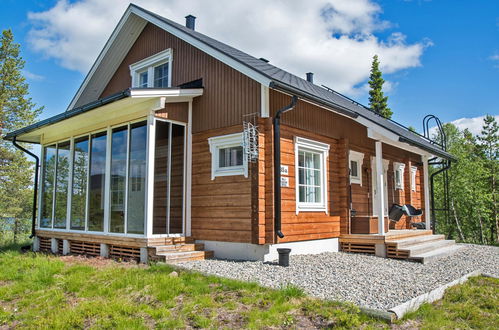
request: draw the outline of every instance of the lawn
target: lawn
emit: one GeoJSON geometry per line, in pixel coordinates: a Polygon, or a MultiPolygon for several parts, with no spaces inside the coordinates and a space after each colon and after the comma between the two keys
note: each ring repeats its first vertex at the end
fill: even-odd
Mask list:
{"type": "MultiPolygon", "coordinates": [[[[388,324],[362,314],[358,308],[348,304],[324,301],[306,297],[300,289],[288,286],[277,291],[261,287],[256,284],[224,279],[175,269],[166,265],[155,265],[147,266],[115,261],[70,256],[60,257],[29,253],[21,254],[15,246],[4,247],[0,254],[0,328],[18,327],[23,328],[182,328],[190,327],[207,328],[319,328],[331,327],[348,328],[387,328],[388,324]]],[[[434,323],[440,328],[492,327],[499,325],[498,311],[499,280],[476,278],[466,284],[451,290],[444,300],[434,305],[425,305],[416,313],[392,326],[432,328],[434,323]],[[459,312],[464,307],[468,312],[459,312]]]]}

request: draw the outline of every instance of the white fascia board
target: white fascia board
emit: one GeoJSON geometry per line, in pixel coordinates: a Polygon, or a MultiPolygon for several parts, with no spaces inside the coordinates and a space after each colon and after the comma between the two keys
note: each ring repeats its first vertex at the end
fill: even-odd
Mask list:
{"type": "Polygon", "coordinates": [[[166,31],[188,43],[236,70],[265,86],[269,86],[272,80],[250,68],[242,64],[238,61],[213,48],[184,32],[178,29],[135,7],[130,7],[130,11],[140,17],[156,25],[166,31]]]}
{"type": "Polygon", "coordinates": [[[177,97],[192,98],[203,95],[203,88],[189,89],[184,89],[177,88],[173,89],[135,89],[137,90],[131,89],[130,92],[130,98],[144,98],[163,97],[167,98],[172,97],[177,97]]]}
{"type": "Polygon", "coordinates": [[[99,67],[102,60],[105,56],[124,25],[127,21],[132,11],[131,12],[132,7],[129,7],[118,23],[116,27],[92,66],[89,72],[85,78],[82,84],[79,88],[76,94],[71,101],[70,106],[69,104],[68,110],[74,108],[76,103],[85,89],[98,67],[99,67]]]}
{"type": "Polygon", "coordinates": [[[380,141],[386,144],[394,146],[411,152],[423,156],[432,156],[432,154],[424,150],[419,148],[399,141],[399,136],[387,130],[382,127],[371,122],[363,118],[359,117],[356,120],[363,125],[367,127],[367,136],[373,140],[380,141]]]}

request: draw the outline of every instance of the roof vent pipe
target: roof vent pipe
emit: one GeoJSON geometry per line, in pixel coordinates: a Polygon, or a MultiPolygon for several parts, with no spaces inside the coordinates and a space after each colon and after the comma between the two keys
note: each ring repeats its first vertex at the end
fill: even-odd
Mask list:
{"type": "Polygon", "coordinates": [[[306,80],[311,83],[313,83],[313,79],[314,73],[310,72],[306,73],[306,80]]]}
{"type": "Polygon", "coordinates": [[[186,24],[185,24],[188,29],[195,30],[195,21],[196,17],[192,15],[189,15],[185,16],[186,20],[186,24]]]}

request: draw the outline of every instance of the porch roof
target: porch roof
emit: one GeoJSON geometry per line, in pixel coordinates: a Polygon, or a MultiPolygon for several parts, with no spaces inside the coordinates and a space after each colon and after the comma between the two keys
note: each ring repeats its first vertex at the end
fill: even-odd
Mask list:
{"type": "Polygon", "coordinates": [[[63,121],[68,124],[68,128],[72,130],[77,127],[83,127],[82,123],[87,124],[90,122],[101,119],[105,113],[110,120],[113,116],[128,118],[132,115],[145,115],[152,110],[158,110],[164,108],[166,103],[177,102],[187,102],[193,98],[203,94],[203,88],[128,88],[128,89],[98,100],[56,115],[9,133],[4,136],[5,140],[16,140],[20,142],[37,143],[41,143],[43,135],[62,128],[61,124],[63,121]],[[104,113],[97,112],[91,110],[101,109],[104,113]]]}

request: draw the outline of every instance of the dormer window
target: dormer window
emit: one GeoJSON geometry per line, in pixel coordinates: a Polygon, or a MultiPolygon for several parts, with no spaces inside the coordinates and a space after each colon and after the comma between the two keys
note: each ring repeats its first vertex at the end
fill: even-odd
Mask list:
{"type": "Polygon", "coordinates": [[[161,52],[135,63],[130,66],[130,72],[132,79],[132,87],[139,88],[166,88],[171,86],[171,64],[172,60],[171,49],[168,49],[161,52]]]}

